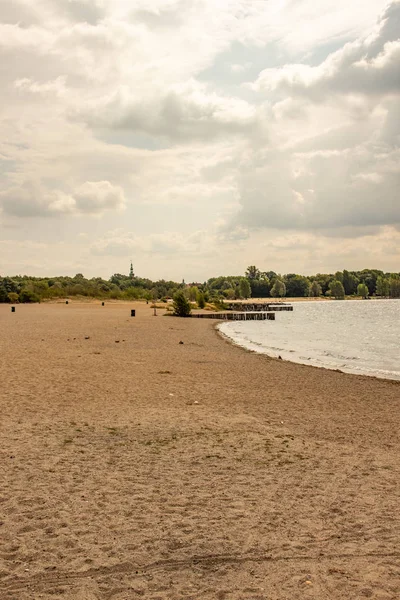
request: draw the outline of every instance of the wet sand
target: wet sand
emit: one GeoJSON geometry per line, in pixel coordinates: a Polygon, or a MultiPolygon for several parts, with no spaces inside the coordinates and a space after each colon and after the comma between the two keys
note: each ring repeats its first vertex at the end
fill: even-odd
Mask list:
{"type": "Polygon", "coordinates": [[[155,317],[147,304],[68,304],[18,306],[14,315],[8,306],[0,305],[0,600],[52,599],[83,600],[163,599],[258,600],[400,598],[400,383],[350,375],[286,362],[247,352],[227,342],[215,330],[213,321],[155,317]],[[130,318],[130,307],[136,308],[136,318],[130,318]]]}

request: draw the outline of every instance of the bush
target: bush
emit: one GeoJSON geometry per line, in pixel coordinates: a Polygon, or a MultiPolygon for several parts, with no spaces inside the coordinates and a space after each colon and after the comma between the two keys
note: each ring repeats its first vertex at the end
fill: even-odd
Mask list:
{"type": "Polygon", "coordinates": [[[40,301],[40,297],[36,294],[33,292],[29,290],[22,290],[19,295],[19,302],[24,303],[39,303],[40,301]]]}
{"type": "Polygon", "coordinates": [[[173,301],[174,315],[181,317],[189,317],[191,313],[191,306],[188,300],[183,292],[179,290],[174,296],[173,301]]]}
{"type": "Polygon", "coordinates": [[[197,299],[198,306],[200,309],[204,309],[206,304],[204,294],[200,292],[198,295],[198,301],[197,299]]]}
{"type": "Polygon", "coordinates": [[[7,296],[8,301],[13,304],[18,302],[19,300],[19,296],[18,294],[14,292],[10,292],[7,296]]]}
{"type": "Polygon", "coordinates": [[[214,303],[215,309],[218,311],[222,311],[227,310],[227,307],[225,303],[224,302],[223,298],[219,298],[215,299],[213,303],[214,303]]]}

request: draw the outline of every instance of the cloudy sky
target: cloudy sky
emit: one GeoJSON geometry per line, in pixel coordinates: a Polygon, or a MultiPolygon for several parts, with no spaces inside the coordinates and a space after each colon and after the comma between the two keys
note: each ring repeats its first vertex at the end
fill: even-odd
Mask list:
{"type": "Polygon", "coordinates": [[[128,272],[131,257],[137,275],[201,281],[213,275],[243,273],[249,263],[267,271],[310,273],[370,267],[391,271],[400,270],[400,0],[248,0],[0,0],[0,274],[76,274],[109,276],[115,272],[128,272]]]}

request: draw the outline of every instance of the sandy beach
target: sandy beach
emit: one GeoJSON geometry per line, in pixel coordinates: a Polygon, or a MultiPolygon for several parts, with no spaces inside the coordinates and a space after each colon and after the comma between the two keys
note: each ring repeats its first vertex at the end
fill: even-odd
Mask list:
{"type": "Polygon", "coordinates": [[[213,321],[155,316],[147,304],[68,304],[18,305],[13,315],[8,305],[0,305],[0,600],[124,600],[142,598],[149,600],[234,600],[357,599],[398,600],[400,596],[400,384],[284,362],[241,350],[220,337],[213,321]],[[136,318],[130,318],[130,308],[136,308],[136,318]]]}

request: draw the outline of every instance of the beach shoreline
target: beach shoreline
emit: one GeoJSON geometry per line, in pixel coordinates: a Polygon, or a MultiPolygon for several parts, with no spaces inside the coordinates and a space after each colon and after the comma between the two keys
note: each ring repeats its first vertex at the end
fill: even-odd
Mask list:
{"type": "MultiPolygon", "coordinates": [[[[397,378],[392,375],[377,375],[376,373],[364,371],[357,372],[349,368],[343,367],[339,368],[297,360],[283,356],[275,356],[262,348],[256,347],[251,341],[247,345],[236,340],[235,339],[234,335],[230,336],[222,330],[222,327],[229,327],[233,322],[221,322],[216,324],[215,323],[215,328],[220,336],[224,338],[228,342],[248,352],[267,357],[271,359],[284,361],[305,366],[312,368],[323,369],[329,371],[339,372],[339,373],[364,377],[371,379],[390,381],[400,385],[400,378],[397,378]]],[[[284,354],[285,350],[281,352],[284,354]]]]}
{"type": "Polygon", "coordinates": [[[210,320],[155,317],[146,303],[71,303],[67,306],[57,303],[18,307],[12,315],[8,306],[0,306],[0,376],[3,383],[1,397],[0,587],[4,600],[35,598],[93,600],[135,598],[276,599],[373,597],[392,600],[400,595],[399,553],[400,527],[397,508],[400,503],[399,476],[400,382],[344,373],[293,363],[247,351],[222,335],[210,320]],[[130,317],[130,308],[136,308],[136,317],[130,317]]]}

